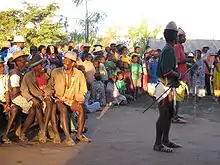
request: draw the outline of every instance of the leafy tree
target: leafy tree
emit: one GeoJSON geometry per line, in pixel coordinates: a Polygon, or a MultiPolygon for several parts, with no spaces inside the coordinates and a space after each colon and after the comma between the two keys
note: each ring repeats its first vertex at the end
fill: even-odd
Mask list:
{"type": "Polygon", "coordinates": [[[28,48],[33,44],[38,46],[41,44],[45,44],[45,45],[58,43],[69,40],[68,39],[68,35],[62,30],[64,27],[64,22],[62,21],[57,22],[53,22],[52,19],[55,15],[55,13],[59,8],[60,7],[53,3],[45,7],[40,7],[36,5],[31,5],[27,3],[24,4],[24,9],[22,10],[15,10],[1,11],[0,14],[0,40],[2,41],[8,39],[8,37],[12,37],[16,35],[23,35],[26,40],[25,44],[27,49],[28,48]],[[32,25],[30,26],[27,25],[32,25]]]}
{"type": "Polygon", "coordinates": [[[150,38],[154,38],[155,39],[159,33],[161,28],[159,27],[161,26],[156,27],[153,31],[149,30],[148,25],[147,26],[146,22],[142,22],[139,26],[135,27],[130,27],[128,30],[128,36],[127,36],[130,40],[133,46],[138,45],[142,48],[142,51],[146,46],[146,44],[147,46],[150,38]]]}

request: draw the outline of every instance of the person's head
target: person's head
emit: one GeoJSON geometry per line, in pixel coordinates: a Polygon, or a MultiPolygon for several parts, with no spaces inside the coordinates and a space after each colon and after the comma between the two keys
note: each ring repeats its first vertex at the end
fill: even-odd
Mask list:
{"type": "Polygon", "coordinates": [[[207,53],[210,48],[208,46],[204,46],[206,47],[203,47],[202,52],[203,53],[207,53]]]}
{"type": "Polygon", "coordinates": [[[100,63],[104,64],[105,62],[105,57],[104,56],[100,56],[99,61],[100,63]]]}
{"type": "Polygon", "coordinates": [[[157,51],[160,56],[161,51],[162,53],[161,49],[157,49],[156,51],[157,51]]]}
{"type": "Polygon", "coordinates": [[[108,61],[112,61],[113,59],[113,55],[110,53],[107,54],[107,59],[108,61]]]}
{"type": "Polygon", "coordinates": [[[76,67],[77,55],[75,52],[67,52],[64,57],[63,63],[64,69],[68,71],[74,69],[72,68],[76,67]]]}
{"type": "Polygon", "coordinates": [[[62,46],[62,51],[65,53],[69,51],[69,45],[66,43],[65,42],[62,46]]]}
{"type": "Polygon", "coordinates": [[[55,54],[58,55],[58,51],[57,47],[56,47],[53,45],[48,45],[47,48],[46,53],[50,55],[51,55],[55,54]]]}
{"type": "Polygon", "coordinates": [[[139,46],[135,46],[134,49],[134,53],[140,54],[141,50],[139,46]]]}
{"type": "Polygon", "coordinates": [[[93,54],[99,56],[101,55],[102,56],[103,54],[103,50],[101,46],[96,46],[93,51],[93,54]]]}
{"type": "Polygon", "coordinates": [[[74,47],[70,46],[69,47],[68,51],[71,51],[71,53],[74,49],[74,47]]]}
{"type": "Polygon", "coordinates": [[[194,59],[194,53],[192,52],[188,54],[187,57],[187,58],[194,59]]]}
{"type": "Polygon", "coordinates": [[[117,48],[116,49],[116,44],[115,43],[111,43],[110,46],[111,50],[114,52],[115,52],[117,48]]]}
{"type": "Polygon", "coordinates": [[[117,71],[117,79],[120,80],[124,80],[124,76],[123,72],[119,71],[118,73],[117,71]]]}
{"type": "Polygon", "coordinates": [[[109,77],[109,81],[113,82],[114,84],[116,81],[116,76],[114,75],[110,75],[109,77]]]}
{"type": "Polygon", "coordinates": [[[0,75],[3,74],[4,74],[4,62],[0,57],[0,75]]]}
{"type": "Polygon", "coordinates": [[[13,53],[12,57],[13,57],[12,61],[14,64],[17,69],[18,67],[18,70],[22,71],[25,67],[26,69],[28,62],[27,64],[27,59],[28,55],[27,55],[22,51],[17,51],[13,53]]]}
{"type": "Polygon", "coordinates": [[[24,48],[24,37],[22,36],[15,36],[14,39],[14,43],[16,43],[16,45],[22,49],[24,48]]]}
{"type": "Polygon", "coordinates": [[[37,54],[38,50],[37,46],[33,45],[30,47],[30,54],[32,55],[37,54]]]}
{"type": "Polygon", "coordinates": [[[85,60],[88,61],[92,61],[93,58],[91,54],[89,53],[88,52],[85,56],[85,60]]]}
{"type": "Polygon", "coordinates": [[[196,50],[195,53],[196,59],[200,59],[201,58],[201,54],[202,54],[201,50],[196,50]]]}
{"type": "Polygon", "coordinates": [[[186,35],[184,31],[180,28],[178,30],[178,35],[177,33],[178,37],[178,43],[182,44],[185,43],[186,39],[186,35]]]}
{"type": "Polygon", "coordinates": [[[134,63],[138,63],[139,59],[137,55],[133,55],[132,58],[132,62],[134,63]]]}
{"type": "Polygon", "coordinates": [[[117,61],[117,67],[121,69],[121,67],[122,69],[124,65],[122,61],[118,60],[120,61],[117,61]]]}
{"type": "Polygon", "coordinates": [[[125,46],[123,46],[121,50],[121,54],[123,55],[127,55],[127,47],[125,46]]]}
{"type": "Polygon", "coordinates": [[[95,76],[96,81],[101,81],[102,79],[101,80],[101,75],[99,73],[95,73],[94,78],[95,76]]]}
{"type": "Polygon", "coordinates": [[[124,62],[123,64],[123,68],[128,69],[129,67],[128,63],[124,62]]]}
{"type": "Polygon", "coordinates": [[[99,61],[95,60],[93,63],[93,64],[95,68],[99,68],[99,63],[100,65],[99,61]]]}
{"type": "Polygon", "coordinates": [[[110,53],[111,52],[111,48],[108,46],[106,47],[105,48],[105,52],[110,53]]]}
{"type": "Polygon", "coordinates": [[[83,51],[84,53],[88,53],[90,50],[90,45],[88,44],[84,44],[83,47],[83,51]]]}
{"type": "Polygon", "coordinates": [[[173,46],[177,41],[177,34],[178,32],[176,24],[173,22],[169,22],[171,23],[168,23],[164,31],[164,35],[166,42],[172,45],[173,46]]]}
{"type": "Polygon", "coordinates": [[[75,42],[74,41],[70,41],[69,43],[69,47],[70,46],[74,48],[75,46],[75,42]]]}
{"type": "Polygon", "coordinates": [[[1,52],[2,52],[10,48],[11,47],[11,43],[8,41],[4,41],[1,46],[1,52]]]}
{"type": "Polygon", "coordinates": [[[32,68],[36,75],[37,76],[42,75],[44,73],[44,69],[45,65],[44,66],[44,61],[39,54],[35,54],[34,57],[33,55],[29,62],[29,67],[32,68]]]}
{"type": "Polygon", "coordinates": [[[42,45],[40,45],[38,49],[39,52],[44,55],[45,53],[46,55],[46,46],[42,45]]]}

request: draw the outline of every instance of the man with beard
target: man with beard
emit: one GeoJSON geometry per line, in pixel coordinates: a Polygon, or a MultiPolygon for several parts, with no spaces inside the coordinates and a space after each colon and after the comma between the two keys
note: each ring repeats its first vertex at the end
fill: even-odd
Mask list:
{"type": "MultiPolygon", "coordinates": [[[[191,59],[187,59],[184,52],[184,48],[183,43],[185,43],[186,39],[186,36],[184,31],[180,28],[178,30],[177,39],[177,43],[174,47],[174,49],[176,56],[178,67],[178,71],[179,73],[184,74],[187,70],[187,65],[186,63],[191,61],[191,59]]],[[[178,101],[177,100],[176,106],[176,110],[174,116],[172,120],[173,123],[186,123],[182,116],[178,115],[179,106],[180,102],[178,101]]],[[[187,80],[187,74],[185,74],[183,80],[182,80],[185,84],[187,80]]]]}
{"type": "Polygon", "coordinates": [[[164,152],[173,152],[173,148],[177,148],[182,147],[179,145],[174,143],[169,140],[169,133],[171,124],[171,120],[173,115],[174,110],[175,102],[174,90],[179,86],[179,84],[178,80],[182,79],[183,75],[177,71],[177,65],[175,53],[173,48],[177,38],[177,27],[175,23],[173,22],[169,22],[164,31],[164,35],[166,42],[166,44],[161,53],[159,57],[158,63],[157,74],[159,83],[156,86],[155,95],[158,102],[159,113],[159,117],[156,124],[156,140],[153,148],[155,151],[164,152]]]}
{"type": "MultiPolygon", "coordinates": [[[[72,146],[75,144],[71,137],[69,132],[68,117],[68,109],[76,112],[78,116],[78,128],[76,138],[80,141],[86,142],[90,142],[90,140],[86,138],[83,134],[83,130],[85,123],[85,112],[84,105],[85,96],[87,92],[86,80],[83,73],[76,68],[77,53],[73,52],[68,52],[64,57],[64,68],[57,68],[52,71],[50,80],[46,88],[46,97],[52,97],[55,99],[56,107],[53,108],[51,121],[56,124],[56,110],[57,109],[60,114],[60,118],[63,129],[66,137],[65,141],[67,145],[72,146]]],[[[54,132],[57,140],[59,138],[59,134],[57,128],[54,132]]]]}

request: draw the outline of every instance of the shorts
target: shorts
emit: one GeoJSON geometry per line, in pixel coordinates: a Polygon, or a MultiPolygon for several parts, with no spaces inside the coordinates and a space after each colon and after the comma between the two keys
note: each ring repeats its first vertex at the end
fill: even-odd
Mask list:
{"type": "Polygon", "coordinates": [[[12,100],[12,104],[13,103],[21,108],[23,113],[28,114],[30,109],[31,109],[31,108],[33,104],[33,102],[31,101],[28,102],[25,98],[20,95],[18,96],[14,99],[12,100]]]}

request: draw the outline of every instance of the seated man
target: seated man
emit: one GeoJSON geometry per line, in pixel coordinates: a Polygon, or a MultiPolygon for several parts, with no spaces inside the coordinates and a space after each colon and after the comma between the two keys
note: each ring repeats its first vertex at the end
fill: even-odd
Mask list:
{"type": "Polygon", "coordinates": [[[38,109],[37,109],[36,113],[40,113],[37,115],[42,117],[42,113],[43,108],[45,108],[45,120],[44,118],[45,123],[43,124],[42,118],[41,119],[39,125],[42,125],[41,134],[44,136],[40,136],[44,138],[45,138],[45,139],[38,139],[41,141],[46,141],[46,135],[46,130],[51,116],[52,104],[51,100],[47,99],[45,101],[44,96],[44,88],[46,87],[50,74],[51,71],[49,69],[47,70],[44,69],[44,59],[42,59],[40,55],[35,55],[30,59],[29,63],[30,71],[26,73],[22,80],[21,87],[22,96],[26,98],[28,100],[26,101],[31,101],[35,102],[35,106],[36,104],[38,109]],[[43,107],[43,105],[46,105],[46,107],[43,107]]]}
{"type": "MultiPolygon", "coordinates": [[[[8,112],[10,109],[10,99],[8,90],[8,86],[9,76],[5,74],[4,73],[4,62],[1,57],[0,60],[0,105],[2,106],[3,110],[3,112],[8,112]]],[[[3,142],[8,143],[10,142],[7,136],[9,132],[10,127],[9,129],[7,129],[2,139],[3,142]]],[[[13,115],[13,114],[10,115],[14,116],[13,115]]],[[[12,112],[13,112],[12,110],[11,114],[12,112]]]]}
{"type": "MultiPolygon", "coordinates": [[[[64,57],[64,67],[62,68],[58,68],[53,70],[51,74],[51,77],[45,90],[46,92],[46,96],[48,97],[53,96],[55,99],[56,105],[58,110],[60,114],[60,118],[63,129],[66,137],[65,141],[67,145],[73,146],[75,144],[71,137],[69,132],[68,119],[68,108],[74,111],[78,114],[78,118],[77,123],[78,121],[77,139],[80,141],[86,142],[90,142],[91,141],[84,136],[83,135],[83,130],[85,123],[85,110],[83,105],[87,91],[86,81],[84,76],[83,73],[76,68],[76,60],[77,56],[76,53],[72,52],[67,52],[64,57]]],[[[51,122],[52,120],[52,124],[56,124],[56,108],[53,108],[51,122]]],[[[56,130],[54,130],[57,140],[59,140],[59,136],[57,128],[56,130]]]]}
{"type": "Polygon", "coordinates": [[[41,142],[46,142],[46,137],[44,133],[43,135],[44,129],[44,127],[42,119],[42,115],[39,111],[39,102],[34,98],[28,101],[21,94],[21,83],[24,75],[24,71],[27,65],[27,56],[29,55],[25,55],[23,51],[18,51],[13,53],[13,58],[12,62],[14,62],[14,70],[11,72],[10,77],[9,89],[10,93],[10,97],[13,103],[12,107],[18,107],[22,109],[22,112],[28,115],[26,119],[25,120],[23,127],[21,131],[18,135],[20,140],[23,141],[27,140],[25,133],[35,119],[35,115],[37,118],[37,120],[40,126],[39,139],[41,139],[41,142]]]}

